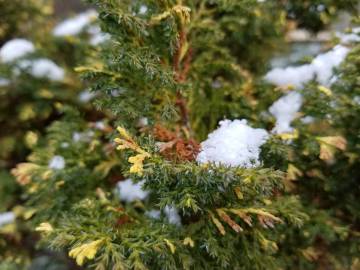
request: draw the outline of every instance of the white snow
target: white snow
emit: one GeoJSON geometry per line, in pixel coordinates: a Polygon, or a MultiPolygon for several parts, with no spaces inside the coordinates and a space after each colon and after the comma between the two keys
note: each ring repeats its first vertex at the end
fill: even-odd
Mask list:
{"type": "Polygon", "coordinates": [[[78,97],[78,100],[83,103],[86,103],[92,100],[96,95],[94,92],[90,92],[89,90],[85,90],[81,92],[80,93],[78,97]]]}
{"type": "Polygon", "coordinates": [[[145,214],[147,216],[150,218],[155,219],[159,219],[161,214],[162,213],[158,210],[152,209],[153,210],[146,211],[145,214]]]}
{"type": "Polygon", "coordinates": [[[349,51],[349,49],[341,45],[337,45],[331,50],[323,54],[318,55],[310,64],[299,66],[292,66],[284,68],[276,68],[268,72],[265,76],[265,80],[278,86],[287,86],[291,85],[297,88],[301,88],[303,85],[311,80],[316,78],[319,83],[325,86],[330,86],[334,68],[340,65],[345,58],[349,51]]]}
{"type": "Polygon", "coordinates": [[[297,113],[301,107],[302,103],[302,96],[298,92],[294,91],[283,96],[275,102],[272,105],[269,109],[269,111],[276,119],[276,124],[272,132],[279,134],[283,133],[292,132],[293,128],[290,126],[291,122],[295,119],[297,113]]]}
{"type": "Polygon", "coordinates": [[[12,212],[2,212],[4,213],[0,213],[0,227],[7,224],[12,223],[15,219],[15,214],[12,212]]]}
{"type": "Polygon", "coordinates": [[[360,27],[355,27],[357,28],[353,28],[350,33],[346,33],[338,32],[337,31],[336,36],[340,39],[341,43],[346,44],[352,43],[355,42],[360,42],[360,27]]]}
{"type": "Polygon", "coordinates": [[[95,125],[94,127],[99,130],[104,131],[106,128],[106,126],[104,122],[102,121],[97,121],[96,120],[95,125]]]}
{"type": "Polygon", "coordinates": [[[19,38],[17,39],[13,39],[7,42],[1,47],[0,52],[0,60],[5,63],[14,61],[15,60],[35,51],[35,47],[34,47],[33,43],[25,39],[21,39],[19,38]]]}
{"type": "Polygon", "coordinates": [[[55,155],[49,162],[48,167],[51,169],[57,170],[61,170],[65,168],[65,160],[62,156],[58,155],[55,155]]]}
{"type": "Polygon", "coordinates": [[[118,182],[117,186],[120,197],[120,199],[126,202],[132,202],[136,200],[143,200],[148,196],[149,192],[142,189],[142,187],[144,183],[144,181],[139,181],[141,182],[135,183],[131,180],[133,179],[126,179],[126,180],[118,182]]]}
{"type": "Polygon", "coordinates": [[[326,86],[330,86],[330,82],[331,78],[333,75],[333,69],[341,64],[346,57],[350,50],[342,45],[338,45],[333,48],[333,49],[326,53],[318,55],[313,61],[312,64],[314,68],[316,77],[318,82],[323,85],[326,86]]]}
{"type": "Polygon", "coordinates": [[[98,45],[110,39],[110,35],[107,33],[102,32],[100,27],[97,25],[92,25],[94,26],[90,26],[87,32],[89,33],[91,37],[90,40],[90,44],[94,46],[98,45]]]}
{"type": "Polygon", "coordinates": [[[139,14],[146,14],[148,10],[147,6],[145,5],[141,5],[139,10],[139,14]]]}
{"type": "Polygon", "coordinates": [[[53,30],[53,35],[58,37],[69,36],[74,36],[80,34],[84,29],[87,26],[98,16],[97,12],[94,10],[88,10],[88,11],[81,13],[74,17],[69,19],[65,20],[57,25],[53,30]]]}
{"type": "Polygon", "coordinates": [[[19,69],[28,71],[31,75],[37,78],[41,78],[48,79],[52,81],[60,81],[64,80],[65,75],[65,71],[51,60],[49,59],[43,58],[39,58],[41,59],[29,60],[24,60],[19,63],[18,67],[19,68],[14,71],[18,74],[20,72],[19,69]]]}
{"type": "Polygon", "coordinates": [[[208,139],[201,143],[201,151],[196,158],[199,163],[207,163],[212,162],[216,164],[220,164],[230,166],[239,166],[248,168],[260,165],[259,159],[260,149],[261,145],[265,143],[268,137],[267,131],[263,129],[256,129],[249,126],[246,120],[224,120],[219,123],[220,127],[208,135],[208,139]]]}
{"type": "Polygon", "coordinates": [[[314,70],[313,66],[309,64],[310,65],[304,65],[296,67],[291,66],[284,68],[275,68],[270,71],[266,74],[265,79],[266,80],[271,83],[280,86],[288,86],[290,85],[299,88],[305,83],[313,79],[314,77],[314,70]]]}
{"type": "Polygon", "coordinates": [[[149,123],[148,118],[146,117],[143,117],[139,118],[139,119],[137,123],[137,126],[140,127],[144,127],[148,125],[149,123]]]}
{"type": "Polygon", "coordinates": [[[173,206],[172,205],[168,205],[164,207],[164,212],[167,218],[169,223],[172,224],[179,226],[181,225],[181,218],[179,214],[177,209],[173,206]]]}

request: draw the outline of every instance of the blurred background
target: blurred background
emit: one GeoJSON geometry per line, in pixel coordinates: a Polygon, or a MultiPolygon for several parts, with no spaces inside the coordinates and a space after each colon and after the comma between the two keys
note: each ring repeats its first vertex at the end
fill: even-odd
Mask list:
{"type": "Polygon", "coordinates": [[[55,2],[55,12],[57,16],[62,17],[67,16],[65,15],[75,13],[85,9],[85,6],[81,0],[60,0],[56,1],[55,2]]]}

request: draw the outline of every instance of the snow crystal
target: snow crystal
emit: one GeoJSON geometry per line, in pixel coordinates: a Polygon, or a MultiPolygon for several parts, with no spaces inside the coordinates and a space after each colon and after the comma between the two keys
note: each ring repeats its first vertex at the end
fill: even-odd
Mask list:
{"type": "Polygon", "coordinates": [[[273,105],[269,108],[269,112],[276,118],[276,124],[272,132],[279,134],[283,133],[292,132],[293,128],[290,126],[291,122],[295,119],[297,113],[301,107],[302,103],[302,95],[297,92],[293,91],[282,97],[272,104],[273,105]]]}
{"type": "Polygon", "coordinates": [[[318,55],[310,64],[299,66],[292,66],[285,68],[276,68],[268,72],[265,76],[265,80],[276,85],[281,86],[286,86],[291,85],[297,88],[301,87],[306,83],[315,78],[316,78],[318,82],[328,87],[331,83],[331,79],[333,75],[333,69],[338,66],[345,58],[349,51],[349,49],[341,45],[337,45],[331,50],[323,54],[318,55]]]}
{"type": "MultiPolygon", "coordinates": [[[[26,70],[33,76],[37,78],[44,78],[48,79],[52,81],[60,81],[64,80],[65,74],[64,70],[52,61],[48,59],[44,58],[39,58],[41,59],[29,60],[25,60],[20,62],[18,66],[21,70],[26,70]]],[[[19,73],[19,69],[15,69],[15,73],[19,73]]]]}
{"type": "Polygon", "coordinates": [[[81,13],[74,17],[66,20],[58,24],[53,30],[53,35],[58,37],[69,36],[73,36],[77,35],[83,31],[85,27],[91,23],[97,16],[98,15],[96,11],[94,10],[88,10],[87,12],[81,13]]]}
{"type": "Polygon", "coordinates": [[[201,151],[197,157],[197,162],[204,163],[213,162],[216,164],[221,164],[229,166],[253,167],[259,165],[260,146],[268,139],[268,134],[266,130],[262,129],[255,129],[247,125],[247,120],[236,120],[232,121],[228,120],[224,120],[219,123],[220,127],[208,135],[208,139],[201,143],[201,151]]]}
{"type": "Polygon", "coordinates": [[[15,214],[12,212],[3,212],[5,213],[0,213],[0,227],[7,224],[12,223],[15,219],[15,214]]]}
{"type": "Polygon", "coordinates": [[[167,218],[169,223],[172,224],[177,225],[177,226],[181,225],[181,218],[179,214],[177,209],[173,206],[166,205],[164,209],[164,212],[167,218]]]}
{"type": "Polygon", "coordinates": [[[59,155],[55,155],[49,162],[48,167],[51,169],[57,170],[61,170],[65,168],[65,159],[63,157],[59,155]]]}
{"type": "Polygon", "coordinates": [[[78,100],[83,103],[86,103],[93,99],[96,95],[94,92],[90,92],[89,90],[85,90],[81,92],[78,97],[78,100]]]}
{"type": "Polygon", "coordinates": [[[0,52],[0,60],[3,62],[11,62],[26,55],[35,51],[35,48],[33,44],[29,41],[25,39],[14,39],[7,42],[1,47],[0,52]]]}
{"type": "Polygon", "coordinates": [[[132,179],[126,179],[126,180],[118,182],[117,186],[119,193],[121,201],[122,200],[126,202],[132,202],[136,200],[143,200],[148,196],[149,192],[142,189],[144,182],[145,181],[141,181],[137,183],[133,183],[132,179]]]}

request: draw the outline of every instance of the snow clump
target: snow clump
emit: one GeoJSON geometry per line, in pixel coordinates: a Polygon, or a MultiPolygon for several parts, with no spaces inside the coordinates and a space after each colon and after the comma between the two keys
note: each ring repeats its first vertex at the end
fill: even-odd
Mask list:
{"type": "Polygon", "coordinates": [[[7,42],[1,47],[0,52],[0,60],[5,63],[11,62],[26,55],[35,51],[35,47],[34,47],[33,43],[25,39],[16,38],[18,39],[13,39],[7,42]]]}
{"type": "Polygon", "coordinates": [[[199,163],[214,163],[217,165],[222,165],[235,167],[238,166],[248,168],[254,167],[260,165],[259,157],[260,151],[260,147],[265,143],[269,136],[267,131],[263,129],[256,129],[249,126],[246,120],[224,120],[219,123],[220,127],[208,135],[208,139],[201,143],[201,151],[196,158],[199,163]]]}
{"type": "Polygon", "coordinates": [[[149,192],[148,191],[144,191],[142,187],[143,187],[144,181],[141,181],[137,183],[134,183],[132,179],[126,179],[126,180],[118,182],[117,187],[119,193],[120,199],[128,203],[137,200],[142,200],[146,199],[149,194],[149,192]]]}
{"type": "Polygon", "coordinates": [[[67,19],[57,25],[53,30],[53,35],[57,37],[72,36],[74,36],[80,34],[84,29],[87,26],[98,16],[97,12],[94,10],[88,10],[88,11],[81,13],[76,16],[72,18],[67,19]]]}
{"type": "Polygon", "coordinates": [[[293,131],[293,129],[290,125],[295,118],[297,113],[300,109],[302,105],[302,97],[300,93],[293,91],[283,96],[275,102],[272,105],[269,109],[269,111],[276,119],[276,124],[272,132],[278,134],[285,133],[289,133],[293,131]]]}
{"type": "Polygon", "coordinates": [[[57,170],[61,170],[65,168],[65,161],[64,157],[63,157],[59,155],[55,155],[49,162],[48,167],[51,169],[57,170]]]}

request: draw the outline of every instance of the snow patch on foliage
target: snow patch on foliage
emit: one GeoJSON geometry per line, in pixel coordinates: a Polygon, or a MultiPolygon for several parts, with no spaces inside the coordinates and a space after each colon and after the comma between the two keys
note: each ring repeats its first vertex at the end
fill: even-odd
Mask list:
{"type": "Polygon", "coordinates": [[[90,40],[90,44],[94,46],[98,45],[110,39],[110,35],[107,33],[102,32],[100,27],[98,25],[94,25],[94,26],[89,27],[88,32],[89,33],[91,37],[90,40]]]}
{"type": "Polygon", "coordinates": [[[65,161],[64,157],[63,157],[59,155],[55,155],[49,162],[48,167],[51,169],[57,170],[61,170],[65,168],[65,161]]]}
{"type": "Polygon", "coordinates": [[[297,113],[300,109],[302,105],[302,97],[299,93],[294,91],[287,94],[276,101],[273,104],[269,109],[269,111],[276,119],[276,124],[272,132],[278,134],[292,132],[293,128],[290,126],[291,122],[295,119],[297,113]]]}
{"type": "Polygon", "coordinates": [[[338,32],[337,31],[336,36],[340,39],[341,43],[346,44],[356,42],[360,42],[360,27],[355,27],[357,28],[353,28],[350,33],[344,33],[338,32]]]}
{"type": "Polygon", "coordinates": [[[148,10],[148,7],[145,5],[141,5],[139,10],[139,14],[146,14],[148,10]]]}
{"type": "Polygon", "coordinates": [[[340,65],[345,58],[349,51],[349,49],[341,45],[337,45],[331,50],[314,58],[310,64],[299,66],[292,66],[284,68],[276,68],[268,72],[265,76],[265,80],[278,86],[287,86],[291,85],[297,88],[301,88],[305,84],[313,79],[317,79],[318,82],[323,85],[328,86],[331,84],[331,79],[333,75],[333,69],[340,65]]]}
{"type": "Polygon", "coordinates": [[[120,199],[126,202],[132,202],[136,200],[142,200],[146,199],[149,194],[149,192],[142,189],[144,182],[145,181],[141,181],[137,183],[134,183],[132,179],[126,179],[126,180],[118,182],[117,187],[119,193],[120,199]]]}
{"type": "Polygon", "coordinates": [[[7,224],[14,222],[15,218],[15,214],[12,212],[3,212],[5,213],[0,213],[0,227],[7,224]]]}
{"type": "Polygon", "coordinates": [[[146,211],[145,214],[147,217],[158,220],[159,218],[160,220],[161,212],[159,210],[153,209],[152,210],[146,211]]]}
{"type": "Polygon", "coordinates": [[[75,36],[78,35],[84,31],[90,35],[89,43],[94,46],[98,45],[110,39],[110,35],[107,33],[103,33],[98,25],[91,25],[92,21],[93,23],[99,14],[94,10],[88,10],[88,11],[81,13],[74,17],[69,19],[65,20],[57,25],[53,30],[53,35],[57,37],[75,36]]]}
{"type": "Polygon", "coordinates": [[[268,138],[268,132],[263,129],[256,129],[249,126],[246,120],[224,120],[219,123],[220,127],[208,135],[208,139],[201,143],[201,151],[196,158],[199,163],[207,163],[211,162],[220,165],[220,164],[228,166],[239,166],[248,168],[260,165],[259,157],[261,144],[262,146],[268,138]]]}
{"type": "Polygon", "coordinates": [[[173,206],[166,205],[164,209],[164,212],[167,218],[169,223],[172,224],[179,226],[181,225],[181,218],[179,214],[177,209],[173,206]]]}
{"type": "Polygon", "coordinates": [[[35,47],[34,47],[33,43],[25,39],[21,39],[19,38],[17,39],[13,39],[7,42],[1,47],[0,52],[0,60],[3,62],[8,63],[6,62],[11,62],[26,55],[35,51],[35,47]]]}
{"type": "MultiPolygon", "coordinates": [[[[60,81],[64,80],[65,75],[65,71],[51,60],[49,59],[43,58],[39,58],[41,59],[29,60],[25,60],[20,62],[18,66],[19,70],[24,70],[28,71],[31,75],[37,78],[50,79],[48,80],[55,81],[60,81]]],[[[19,72],[18,68],[17,70],[16,68],[15,73],[19,73],[19,72]]]]}
{"type": "Polygon", "coordinates": [[[79,101],[83,103],[86,103],[92,100],[96,95],[97,94],[88,90],[83,90],[85,91],[80,92],[78,98],[79,101]]]}
{"type": "Polygon", "coordinates": [[[76,16],[72,18],[67,19],[57,25],[53,30],[53,35],[59,37],[70,36],[74,36],[80,34],[84,29],[87,26],[98,16],[98,13],[94,10],[88,10],[88,11],[81,13],[76,16]]]}

